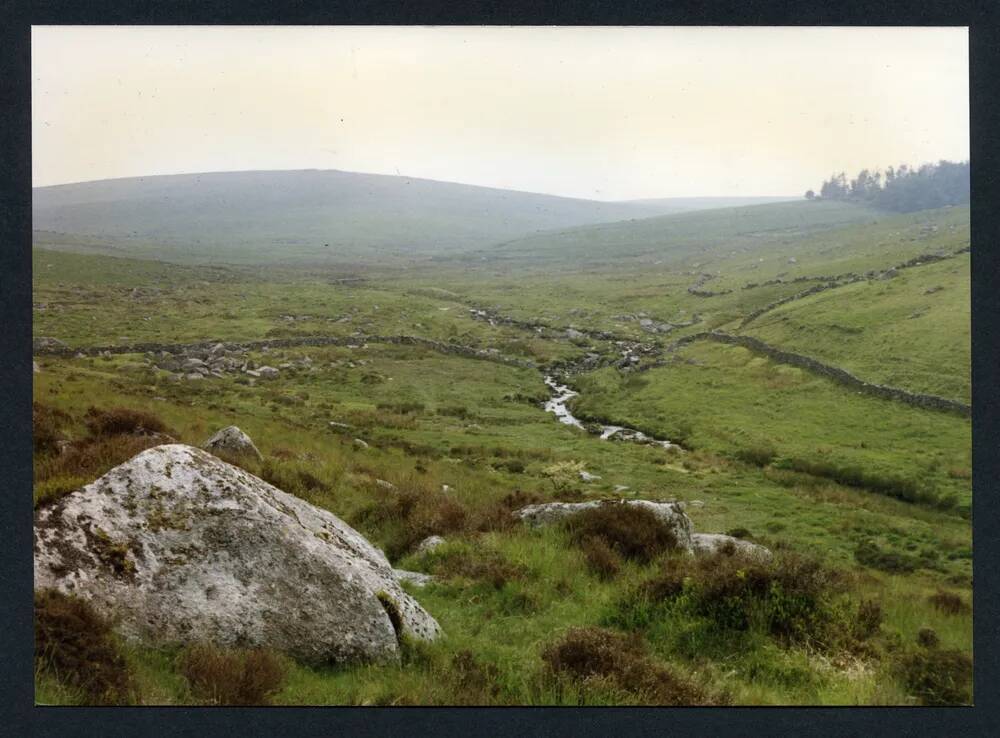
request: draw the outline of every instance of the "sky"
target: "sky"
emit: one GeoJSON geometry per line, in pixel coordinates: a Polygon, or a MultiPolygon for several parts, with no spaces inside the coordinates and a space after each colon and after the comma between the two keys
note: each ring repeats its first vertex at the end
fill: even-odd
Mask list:
{"type": "Polygon", "coordinates": [[[966,28],[488,27],[237,27],[35,26],[32,33],[33,182],[35,186],[155,174],[271,169],[330,169],[402,175],[602,200],[688,196],[798,195],[836,171],[969,158],[968,35],[966,28]]]}

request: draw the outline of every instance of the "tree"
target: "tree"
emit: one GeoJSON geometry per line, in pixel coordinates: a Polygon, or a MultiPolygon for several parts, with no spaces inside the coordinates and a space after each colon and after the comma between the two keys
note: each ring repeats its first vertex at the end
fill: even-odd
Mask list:
{"type": "Polygon", "coordinates": [[[808,200],[812,200],[815,198],[815,194],[814,190],[810,189],[808,190],[807,190],[805,194],[805,198],[808,200]]]}

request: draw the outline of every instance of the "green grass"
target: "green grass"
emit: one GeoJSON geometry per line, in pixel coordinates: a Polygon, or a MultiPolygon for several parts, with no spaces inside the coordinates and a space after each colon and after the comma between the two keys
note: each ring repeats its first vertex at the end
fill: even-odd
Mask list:
{"type": "MultiPolygon", "coordinates": [[[[906,690],[892,670],[900,648],[912,648],[919,627],[933,626],[945,647],[972,653],[971,616],[941,614],[926,598],[943,588],[971,602],[971,525],[962,514],[971,503],[969,420],[852,393],[822,378],[754,356],[744,349],[705,342],[686,347],[669,366],[630,376],[609,368],[575,377],[579,410],[686,442],[687,452],[604,441],[556,421],[539,406],[546,393],[540,371],[440,354],[417,346],[305,347],[252,354],[273,365],[308,355],[314,370],[283,370],[278,379],[249,386],[234,377],[174,383],[138,355],[83,358],[39,357],[33,398],[70,414],[63,431],[71,441],[88,437],[83,415],[89,407],[125,407],[157,414],[184,443],[201,444],[218,428],[234,423],[249,433],[266,458],[252,470],[286,490],[339,515],[392,555],[395,565],[436,574],[439,581],[412,594],[440,621],[446,636],[429,647],[408,646],[401,665],[308,667],[294,663],[278,704],[611,704],[641,700],[605,686],[555,685],[545,673],[541,653],[571,626],[606,626],[617,602],[661,564],[628,562],[609,580],[593,575],[566,531],[478,526],[515,494],[521,501],[613,497],[684,500],[697,531],[724,532],[743,527],[750,539],[776,550],[812,555],[846,575],[845,607],[873,598],[881,602],[886,619],[868,651],[827,653],[781,643],[759,631],[723,637],[690,617],[664,617],[642,634],[652,659],[698,685],[727,693],[734,704],[908,704],[906,690]],[[377,478],[433,501],[444,484],[467,520],[444,532],[448,545],[427,557],[405,548],[407,522],[390,517],[377,478]],[[951,509],[896,499],[871,481],[902,479],[957,503],[951,509]],[[577,462],[601,479],[557,493],[543,470],[558,462],[577,462]],[[859,561],[856,552],[865,545],[914,564],[906,574],[884,571],[859,561]],[[347,434],[331,431],[330,420],[353,425],[347,434]]],[[[930,250],[955,250],[967,242],[967,208],[890,217],[847,205],[794,203],[738,213],[691,214],[663,241],[665,218],[631,240],[572,235],[521,261],[455,262],[365,269],[362,285],[333,284],[345,271],[193,266],[35,249],[34,332],[84,347],[138,341],[248,340],[293,335],[409,334],[485,348],[541,363],[619,349],[610,342],[568,339],[471,320],[469,304],[490,306],[516,318],[604,330],[662,345],[685,333],[719,327],[732,331],[747,313],[811,283],[737,289],[750,280],[884,268],[930,250]],[[702,317],[697,326],[654,337],[623,316],[642,312],[664,321],[702,317]],[[701,269],[723,273],[705,288],[735,290],[714,298],[694,298],[686,290],[701,269]],[[593,261],[570,265],[574,253],[593,261]]],[[[896,279],[848,286],[789,304],[750,323],[745,333],[850,369],[865,379],[961,398],[968,392],[968,260],[962,257],[902,271],[896,279]]],[[[185,704],[193,700],[172,652],[135,646],[127,654],[144,704],[185,704]]],[[[35,677],[38,702],[73,703],[79,699],[46,674],[35,677]]],[[[39,480],[34,493],[52,495],[99,474],[91,468],[72,480],[39,480]]]]}

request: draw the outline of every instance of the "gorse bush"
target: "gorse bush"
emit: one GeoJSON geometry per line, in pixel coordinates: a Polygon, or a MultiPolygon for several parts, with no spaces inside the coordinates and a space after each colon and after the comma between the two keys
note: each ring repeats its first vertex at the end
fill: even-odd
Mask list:
{"type": "Polygon", "coordinates": [[[599,541],[609,550],[625,559],[646,563],[663,553],[677,548],[677,539],[672,529],[658,518],[652,511],[638,505],[607,504],[594,508],[585,510],[567,519],[565,525],[572,542],[577,545],[587,544],[592,549],[595,541],[599,541]]]}
{"type": "Polygon", "coordinates": [[[98,614],[88,602],[53,590],[35,591],[34,602],[35,661],[37,667],[61,682],[81,692],[88,704],[126,704],[133,701],[135,689],[127,662],[112,631],[110,623],[98,614]]]}
{"type": "Polygon", "coordinates": [[[226,649],[207,644],[188,646],[179,656],[177,666],[187,681],[193,696],[204,703],[216,705],[267,705],[276,693],[282,689],[287,675],[287,666],[283,658],[274,652],[264,649],[226,649]]]}
{"type": "Polygon", "coordinates": [[[571,628],[561,639],[545,648],[542,653],[542,659],[547,675],[558,684],[567,682],[578,690],[581,704],[587,702],[588,693],[606,694],[617,702],[629,701],[644,704],[680,706],[687,705],[723,704],[727,701],[721,696],[713,698],[695,683],[656,663],[647,655],[645,645],[637,635],[626,636],[598,627],[571,628]]]}

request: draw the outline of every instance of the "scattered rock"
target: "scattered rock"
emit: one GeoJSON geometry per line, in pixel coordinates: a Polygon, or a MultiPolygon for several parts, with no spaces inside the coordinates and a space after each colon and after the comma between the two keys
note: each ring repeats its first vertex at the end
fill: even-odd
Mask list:
{"type": "Polygon", "coordinates": [[[353,441],[353,446],[357,449],[362,450],[370,448],[368,443],[361,439],[355,438],[353,441]]]}
{"type": "Polygon", "coordinates": [[[115,623],[124,637],[158,646],[173,646],[202,641],[224,646],[269,647],[310,663],[375,662],[398,659],[400,635],[429,640],[440,633],[437,622],[401,588],[388,560],[359,533],[334,516],[196,448],[173,443],[146,450],[94,482],[36,511],[34,531],[34,581],[37,588],[53,588],[82,597],[115,623]]]}
{"type": "Polygon", "coordinates": [[[37,362],[33,361],[33,374],[37,374],[41,372],[40,368],[37,362]]]}
{"type": "Polygon", "coordinates": [[[934,294],[945,289],[941,286],[933,286],[924,291],[924,295],[934,294]]]}
{"type": "Polygon", "coordinates": [[[433,576],[425,573],[415,572],[399,569],[393,569],[393,574],[398,581],[409,583],[417,587],[423,587],[434,580],[433,576]]]}
{"type": "Polygon", "coordinates": [[[526,506],[513,512],[514,516],[533,527],[538,527],[555,523],[586,510],[595,509],[604,505],[626,504],[640,506],[649,510],[672,529],[680,548],[688,551],[692,551],[692,528],[690,519],[684,512],[679,503],[649,501],[645,500],[627,500],[621,501],[607,500],[574,503],[560,502],[544,503],[526,506]]]}
{"type": "Polygon", "coordinates": [[[619,493],[624,491],[628,491],[631,487],[624,485],[615,485],[613,490],[615,493],[619,493]]]}
{"type": "Polygon", "coordinates": [[[447,542],[443,537],[437,535],[433,535],[426,538],[418,544],[415,552],[419,554],[431,552],[447,542]]]}
{"type": "Polygon", "coordinates": [[[788,264],[796,264],[798,260],[794,257],[790,257],[786,260],[788,264]]]}
{"type": "Polygon", "coordinates": [[[382,488],[390,490],[396,489],[396,485],[386,480],[380,479],[375,480],[376,485],[382,488]]]}
{"type": "Polygon", "coordinates": [[[203,444],[202,448],[212,453],[240,457],[250,456],[260,461],[264,458],[249,436],[235,425],[222,428],[203,444]]]}
{"type": "Polygon", "coordinates": [[[451,487],[450,486],[446,484],[442,484],[441,486],[441,490],[443,493],[447,493],[451,491],[451,487]]]}
{"type": "Polygon", "coordinates": [[[721,534],[694,533],[691,537],[694,553],[698,555],[711,555],[726,550],[731,544],[734,554],[745,558],[766,561],[772,557],[771,551],[763,546],[727,535],[721,534]]]}
{"type": "Polygon", "coordinates": [[[279,377],[279,370],[273,367],[267,366],[261,366],[257,371],[259,377],[267,379],[273,379],[279,377]]]}
{"type": "Polygon", "coordinates": [[[65,349],[69,347],[65,343],[58,339],[50,337],[34,337],[32,344],[32,348],[33,352],[58,349],[65,349]]]}
{"type": "Polygon", "coordinates": [[[881,273],[878,279],[885,280],[895,278],[899,273],[896,268],[891,268],[881,273]]]}
{"type": "Polygon", "coordinates": [[[349,430],[353,427],[349,424],[340,422],[329,421],[329,425],[332,429],[339,430],[349,430]]]}
{"type": "Polygon", "coordinates": [[[601,476],[590,473],[582,469],[579,473],[581,480],[585,482],[590,482],[600,480],[601,476]]]}

